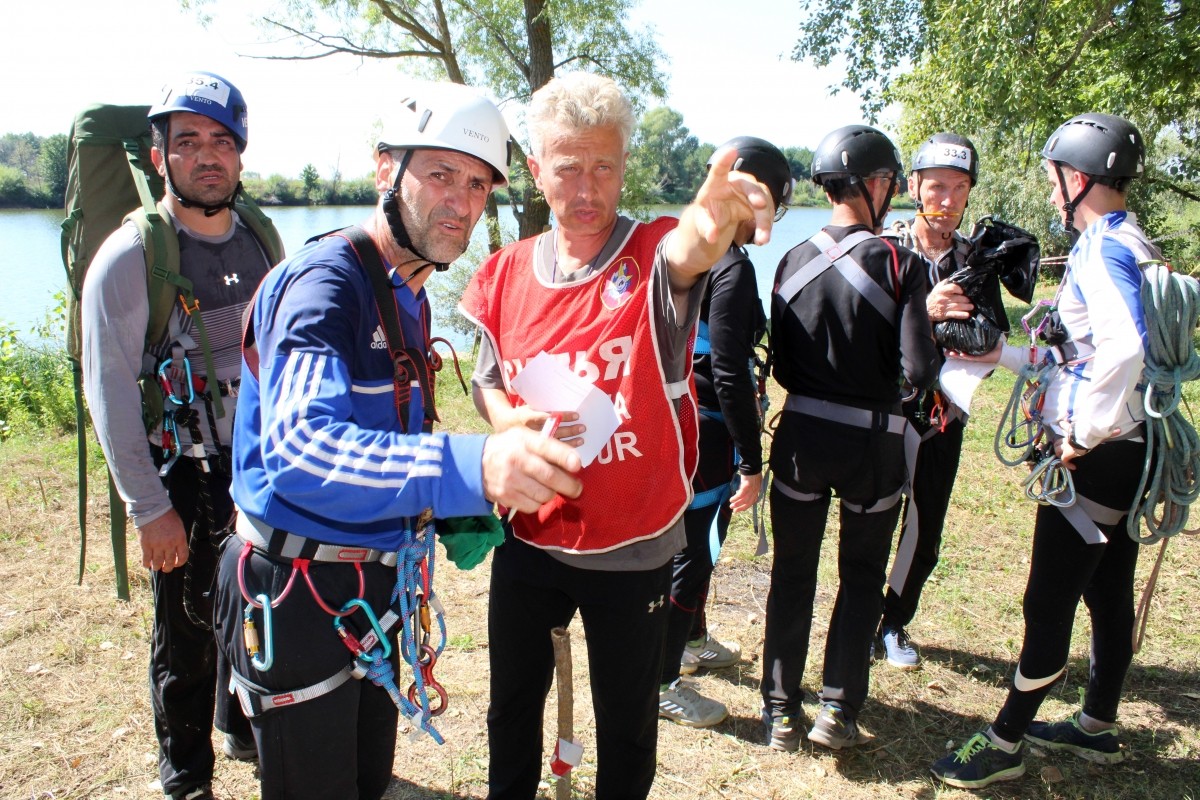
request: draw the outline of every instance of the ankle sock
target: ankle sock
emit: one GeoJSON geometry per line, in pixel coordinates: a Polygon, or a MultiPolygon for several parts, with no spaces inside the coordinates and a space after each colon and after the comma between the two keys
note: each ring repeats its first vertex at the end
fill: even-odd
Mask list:
{"type": "Polygon", "coordinates": [[[1015,753],[1018,749],[1020,743],[1010,742],[1001,738],[989,727],[986,732],[987,737],[996,747],[1008,753],[1015,753]]]}
{"type": "Polygon", "coordinates": [[[1078,720],[1079,727],[1086,733],[1094,735],[1116,729],[1115,723],[1098,720],[1081,711],[1078,720]]]}

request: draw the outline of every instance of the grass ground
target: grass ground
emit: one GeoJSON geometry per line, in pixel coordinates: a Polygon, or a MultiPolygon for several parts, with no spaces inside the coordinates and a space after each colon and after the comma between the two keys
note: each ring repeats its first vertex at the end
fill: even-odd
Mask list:
{"type": "MultiPolygon", "coordinates": [[[[920,671],[901,673],[876,664],[871,673],[871,697],[860,720],[870,742],[840,755],[804,744],[798,754],[777,753],[764,747],[758,718],[761,645],[771,558],[756,558],[748,519],[738,518],[717,570],[709,616],[720,637],[740,641],[746,658],[736,667],[697,677],[699,691],[727,703],[731,717],[716,728],[698,731],[661,722],[658,771],[652,798],[688,798],[1008,798],[1116,800],[1120,798],[1200,799],[1200,540],[1184,536],[1170,544],[1152,605],[1148,636],[1129,676],[1121,721],[1130,756],[1123,764],[1101,768],[1065,755],[1031,754],[1026,777],[976,793],[940,788],[928,776],[928,764],[989,722],[1004,698],[1022,636],[1021,599],[1027,568],[1033,506],[1018,495],[1019,471],[1003,469],[991,453],[991,436],[1009,386],[1005,377],[986,382],[968,436],[940,564],[924,594],[921,612],[910,630],[926,659],[920,671]]],[[[73,440],[9,440],[0,447],[0,732],[0,798],[161,798],[156,781],[156,748],[146,683],[151,617],[146,573],[134,563],[131,602],[116,602],[101,467],[93,462],[89,552],[82,584],[75,584],[77,551],[73,440]]],[[[487,595],[488,563],[464,573],[444,562],[437,575],[452,640],[437,667],[451,698],[450,710],[438,720],[447,745],[401,736],[389,798],[472,798],[486,795],[487,595]]],[[[584,762],[574,776],[577,796],[592,796],[595,754],[585,644],[577,623],[574,638],[577,734],[585,746],[584,762]]],[[[1059,718],[1073,711],[1087,672],[1088,622],[1084,612],[1077,619],[1069,672],[1042,708],[1044,717],[1059,718]]],[[[826,541],[806,686],[817,689],[823,640],[837,582],[832,536],[826,541]]],[[[252,767],[218,759],[216,796],[255,800],[259,788],[252,767]]],[[[441,409],[447,430],[477,427],[470,405],[445,379],[441,409]]],[[[1141,589],[1157,551],[1146,548],[1137,575],[1141,589]]],[[[553,691],[546,718],[553,731],[555,714],[553,691]]]]}

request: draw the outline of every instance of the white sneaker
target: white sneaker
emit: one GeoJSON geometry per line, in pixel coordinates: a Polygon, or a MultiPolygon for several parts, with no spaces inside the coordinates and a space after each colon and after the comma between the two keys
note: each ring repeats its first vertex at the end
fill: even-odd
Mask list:
{"type": "MultiPolygon", "coordinates": [[[[883,656],[889,665],[902,670],[913,670],[919,668],[921,664],[919,654],[911,642],[906,631],[902,628],[887,627],[881,630],[878,641],[882,643],[883,656]]],[[[873,643],[873,658],[875,652],[873,643]]]]}
{"type": "Polygon", "coordinates": [[[724,704],[704,697],[691,687],[677,679],[664,691],[660,692],[659,715],[684,726],[699,728],[713,726],[725,720],[728,715],[728,709],[724,704]]]}
{"type": "Polygon", "coordinates": [[[740,644],[720,642],[709,634],[702,642],[694,644],[689,642],[686,646],[681,663],[681,674],[693,674],[699,666],[711,669],[717,669],[732,666],[738,663],[741,657],[740,644]],[[689,671],[689,661],[691,666],[689,671]]]}

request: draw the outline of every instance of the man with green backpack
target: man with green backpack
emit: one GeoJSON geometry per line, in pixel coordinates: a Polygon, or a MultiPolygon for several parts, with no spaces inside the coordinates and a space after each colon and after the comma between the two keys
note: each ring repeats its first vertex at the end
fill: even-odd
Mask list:
{"type": "Polygon", "coordinates": [[[166,86],[162,99],[149,110],[151,161],[167,187],[161,202],[135,211],[107,238],[87,267],[80,300],[83,382],[94,425],[116,487],[136,527],[144,566],[150,569],[155,611],[150,669],[151,692],[163,792],[172,798],[210,798],[214,756],[210,738],[216,706],[216,728],[225,731],[224,753],[230,758],[256,759],[252,733],[236,702],[216,687],[229,684],[223,664],[219,667],[212,629],[212,590],[220,544],[232,528],[233,506],[229,494],[232,423],[240,373],[242,313],[264,275],[283,253],[272,226],[239,204],[241,157],[247,143],[247,109],[239,89],[217,75],[196,71],[166,86]]]}

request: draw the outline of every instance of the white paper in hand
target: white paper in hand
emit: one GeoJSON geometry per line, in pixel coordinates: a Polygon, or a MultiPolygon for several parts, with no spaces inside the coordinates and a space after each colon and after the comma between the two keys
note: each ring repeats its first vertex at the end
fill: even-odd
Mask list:
{"type": "Polygon", "coordinates": [[[948,356],[940,371],[939,386],[947,398],[957,407],[969,413],[974,394],[981,382],[996,368],[996,364],[965,360],[948,356]]]}
{"type": "Polygon", "coordinates": [[[532,409],[547,412],[577,412],[580,420],[572,424],[583,424],[586,429],[582,436],[583,444],[575,450],[586,468],[601,451],[620,424],[620,419],[610,398],[593,385],[571,371],[557,358],[542,351],[527,363],[523,370],[511,381],[513,389],[532,409]]]}

